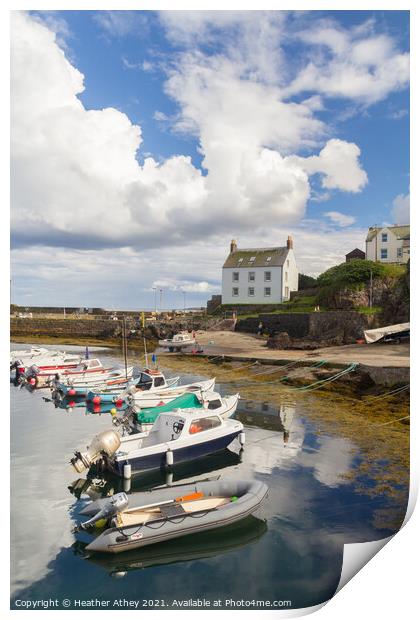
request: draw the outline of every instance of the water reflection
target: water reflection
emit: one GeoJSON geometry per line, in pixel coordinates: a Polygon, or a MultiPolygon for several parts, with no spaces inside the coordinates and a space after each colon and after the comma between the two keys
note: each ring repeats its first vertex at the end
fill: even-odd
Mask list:
{"type": "Polygon", "coordinates": [[[78,541],[73,544],[72,548],[76,556],[80,556],[105,570],[110,576],[120,578],[126,576],[128,571],[134,571],[160,565],[164,565],[195,560],[201,560],[227,554],[232,551],[254,543],[267,532],[266,521],[250,516],[235,524],[226,527],[221,530],[216,530],[189,535],[180,539],[176,539],[127,552],[121,555],[97,554],[90,554],[84,550],[88,543],[78,541]]]}
{"type": "MultiPolygon", "coordinates": [[[[345,477],[357,460],[354,443],[340,436],[320,434],[307,416],[307,401],[283,401],[278,406],[246,400],[240,400],[237,416],[246,426],[246,445],[241,459],[230,450],[174,469],[171,479],[158,471],[134,478],[124,490],[124,480],[104,476],[75,480],[74,471],[67,462],[75,447],[88,444],[92,436],[111,427],[111,411],[87,412],[84,401],[73,400],[58,404],[42,398],[42,392],[32,393],[11,385],[11,462],[11,571],[13,596],[21,598],[91,598],[93,592],[99,598],[160,598],[195,597],[264,599],[291,598],[294,607],[313,605],[326,600],[334,591],[340,577],[343,543],[375,540],[392,532],[377,526],[373,517],[378,510],[390,510],[387,497],[360,495],[355,484],[345,477]],[[185,539],[137,551],[141,556],[120,556],[103,561],[97,557],[84,560],[83,545],[76,545],[71,529],[83,501],[123,490],[131,492],[165,484],[178,484],[200,478],[214,476],[261,479],[269,485],[269,496],[258,516],[266,521],[241,522],[233,532],[224,528],[184,544],[185,539]],[[138,579],[137,567],[147,570],[147,579],[138,579]],[[122,573],[126,576],[121,580],[108,578],[122,573]]],[[[195,381],[198,376],[183,376],[185,382],[195,381]]],[[[111,356],[112,364],[120,361],[111,356]]]]}

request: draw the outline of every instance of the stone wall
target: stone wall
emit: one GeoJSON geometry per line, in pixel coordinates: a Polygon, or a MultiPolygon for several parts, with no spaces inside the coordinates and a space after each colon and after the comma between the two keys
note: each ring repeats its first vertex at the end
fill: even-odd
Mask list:
{"type": "Polygon", "coordinates": [[[259,322],[263,322],[265,331],[273,337],[267,345],[273,348],[312,348],[319,346],[337,345],[354,343],[358,339],[364,337],[364,330],[375,326],[375,317],[352,311],[330,311],[326,312],[269,314],[261,314],[256,318],[239,319],[235,330],[250,333],[257,333],[259,322]],[[276,335],[278,335],[278,342],[276,345],[276,335]]]}
{"type": "Polygon", "coordinates": [[[107,339],[117,337],[121,332],[121,326],[119,321],[105,320],[73,319],[64,319],[17,318],[11,318],[10,331],[11,329],[11,337],[16,336],[23,337],[40,336],[57,337],[61,338],[65,337],[84,338],[103,338],[107,339]]]}

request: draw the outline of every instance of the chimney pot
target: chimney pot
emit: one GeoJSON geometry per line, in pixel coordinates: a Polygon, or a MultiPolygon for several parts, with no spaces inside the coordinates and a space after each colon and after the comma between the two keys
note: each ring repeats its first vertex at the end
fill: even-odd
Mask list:
{"type": "Polygon", "coordinates": [[[287,248],[289,249],[293,249],[293,241],[292,236],[289,235],[287,239],[287,248]]]}
{"type": "Polygon", "coordinates": [[[236,251],[237,249],[237,244],[236,240],[232,239],[231,241],[230,248],[230,253],[232,253],[236,251]]]}

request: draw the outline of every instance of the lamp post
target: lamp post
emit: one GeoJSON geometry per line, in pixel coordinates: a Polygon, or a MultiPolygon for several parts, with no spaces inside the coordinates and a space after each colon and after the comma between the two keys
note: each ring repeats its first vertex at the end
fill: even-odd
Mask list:
{"type": "Polygon", "coordinates": [[[162,305],[163,295],[163,289],[161,288],[159,289],[160,295],[160,311],[161,313],[163,309],[162,305]]]}
{"type": "Polygon", "coordinates": [[[182,291],[183,298],[184,310],[184,316],[186,313],[186,292],[184,291],[182,291]]]}
{"type": "Polygon", "coordinates": [[[156,315],[157,309],[157,289],[158,288],[154,287],[152,289],[154,292],[154,311],[156,315]]]}

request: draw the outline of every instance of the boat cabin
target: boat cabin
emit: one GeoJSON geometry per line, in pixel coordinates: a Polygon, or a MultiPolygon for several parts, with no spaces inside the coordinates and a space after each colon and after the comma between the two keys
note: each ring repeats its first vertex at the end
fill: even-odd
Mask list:
{"type": "Polygon", "coordinates": [[[166,387],[166,381],[164,376],[159,370],[153,370],[147,369],[141,373],[135,387],[140,390],[145,391],[149,390],[153,388],[159,388],[166,387]]]}
{"type": "Polygon", "coordinates": [[[178,333],[180,334],[175,334],[172,339],[172,342],[180,344],[186,342],[191,342],[192,339],[188,333],[178,333]]]}
{"type": "Polygon", "coordinates": [[[82,361],[80,364],[70,371],[71,372],[79,373],[82,372],[94,370],[102,370],[103,366],[100,360],[96,358],[91,358],[93,359],[87,359],[82,361]]]}
{"type": "Polygon", "coordinates": [[[149,447],[173,441],[189,439],[192,435],[198,435],[219,427],[223,425],[223,419],[217,414],[212,413],[205,410],[198,410],[195,408],[176,411],[161,413],[158,417],[149,433],[139,433],[122,437],[120,448],[116,456],[121,457],[133,450],[149,447]]]}

